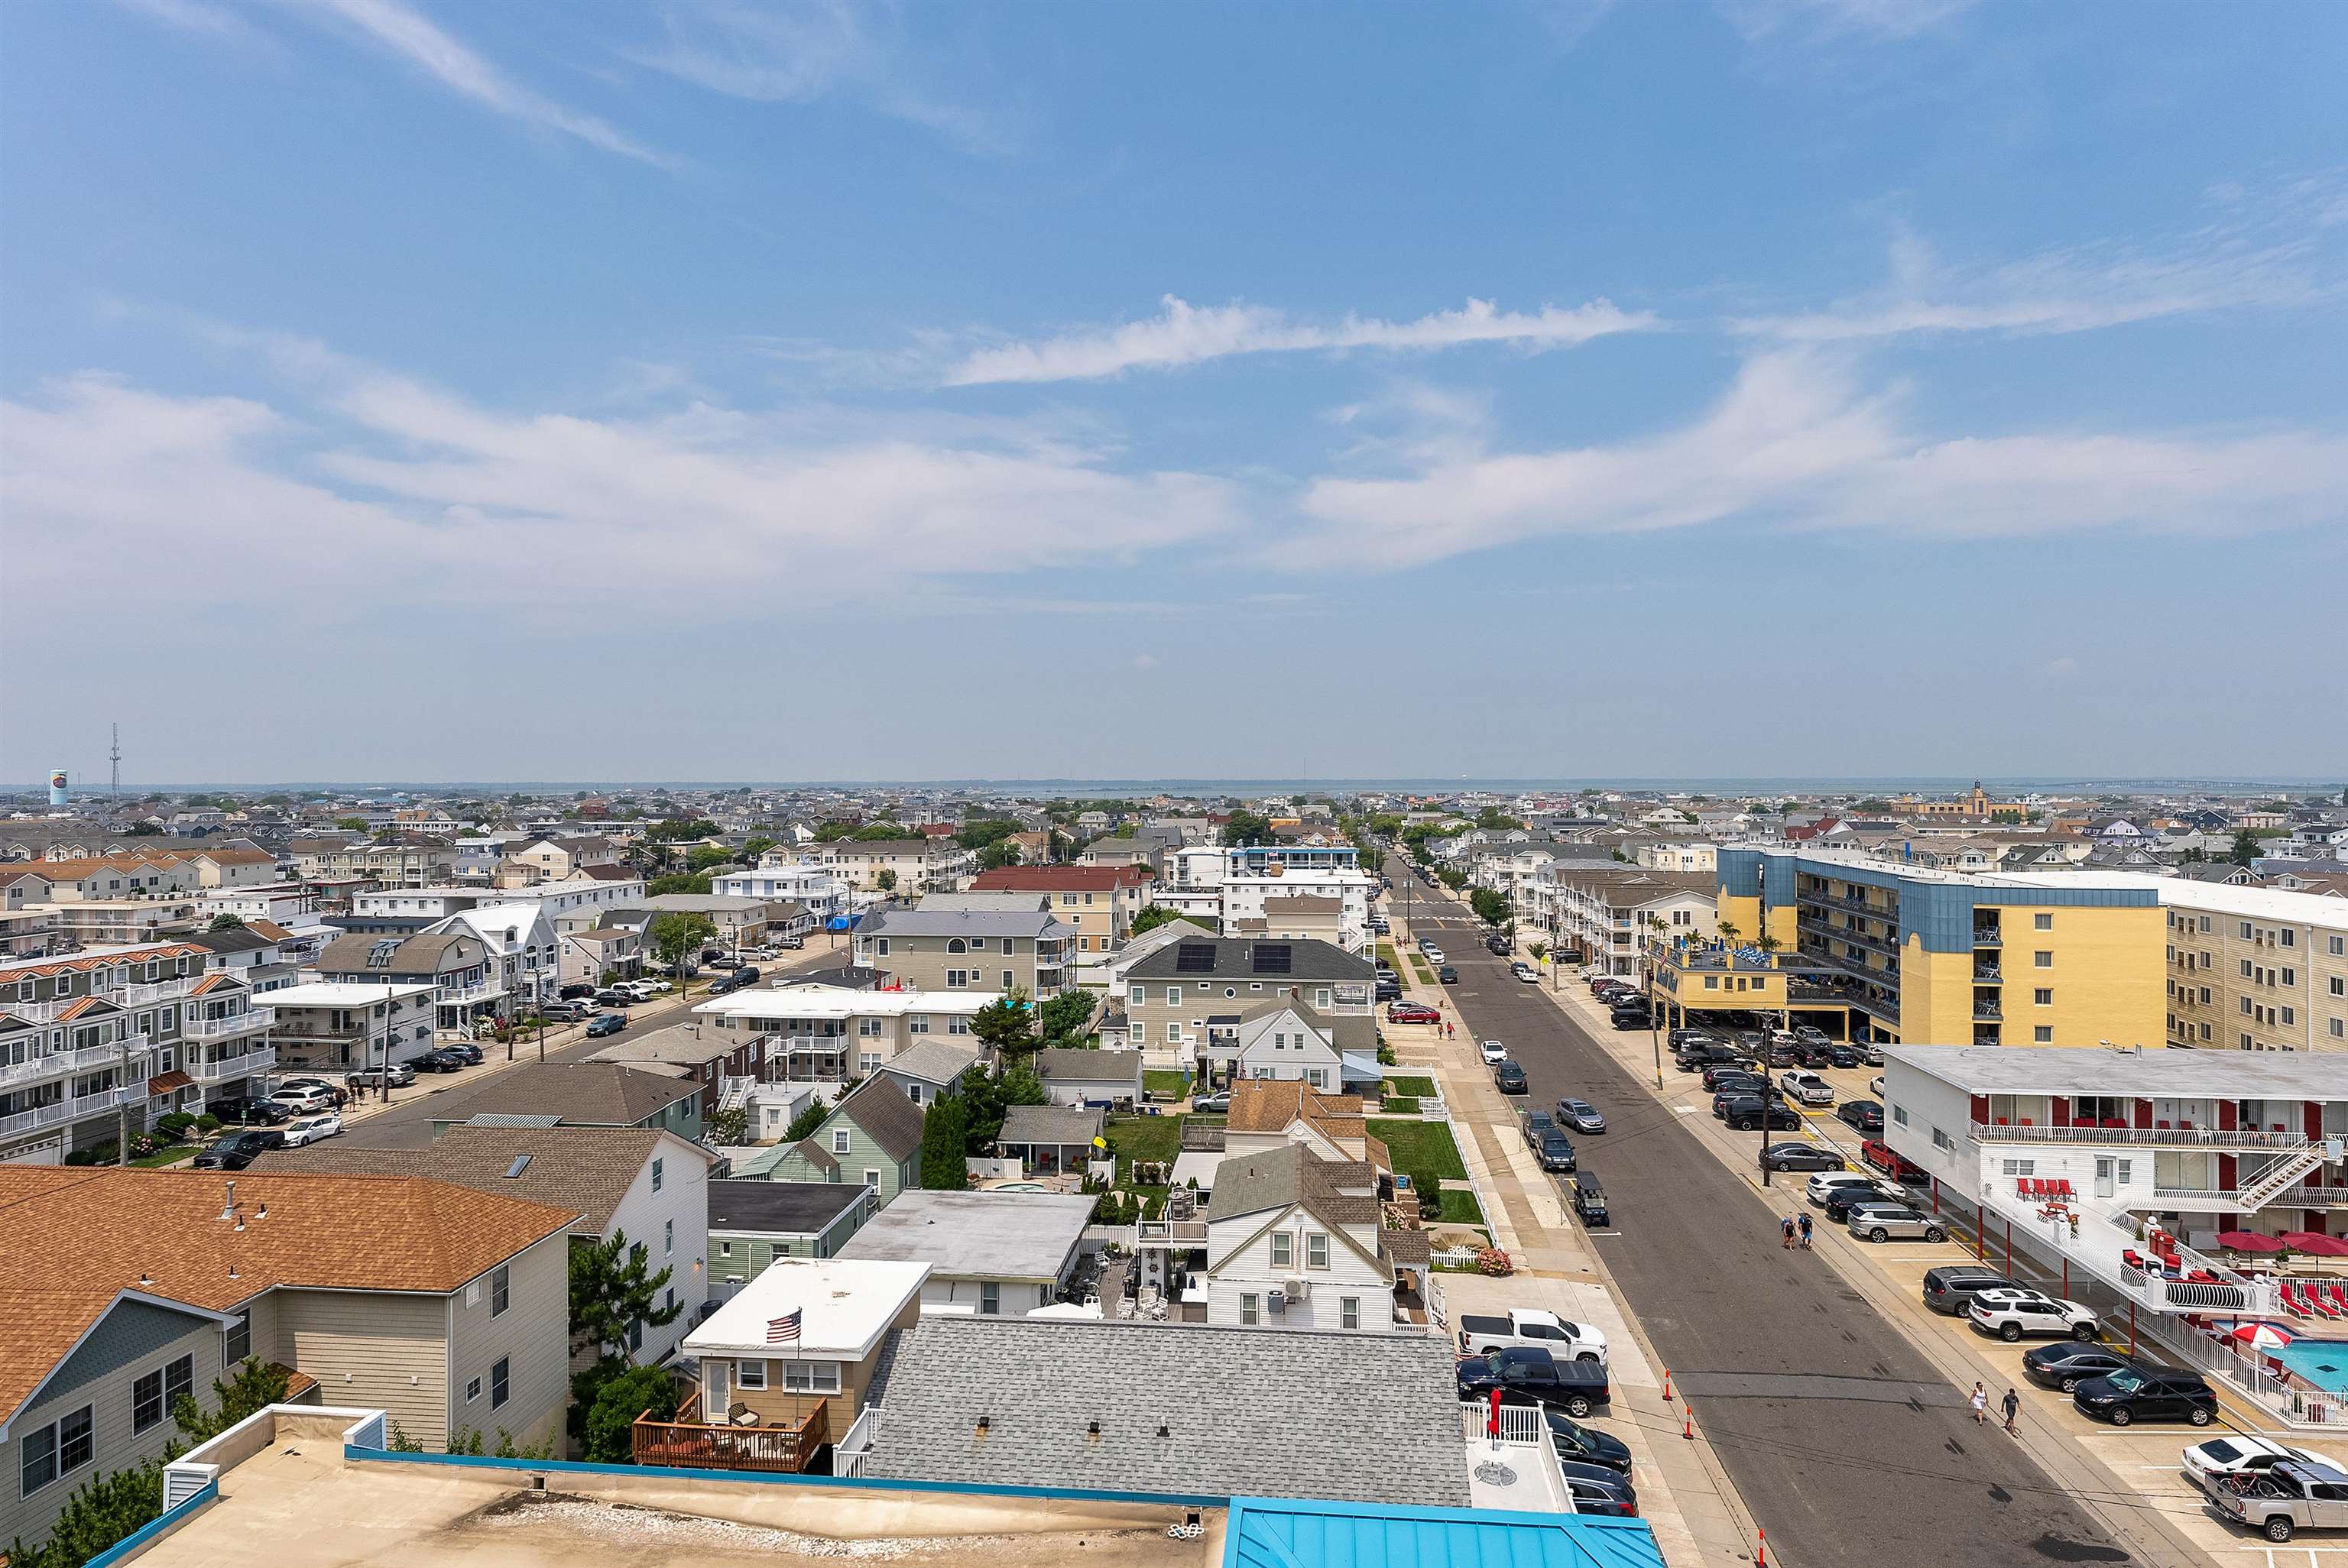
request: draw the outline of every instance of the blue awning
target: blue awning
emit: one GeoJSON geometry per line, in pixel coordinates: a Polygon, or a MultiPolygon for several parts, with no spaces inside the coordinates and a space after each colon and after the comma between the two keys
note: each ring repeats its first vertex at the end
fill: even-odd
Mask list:
{"type": "Polygon", "coordinates": [[[1330,1501],[1234,1498],[1228,1517],[1223,1568],[1663,1568],[1664,1560],[1645,1521],[1478,1509],[1438,1509],[1330,1501]]]}

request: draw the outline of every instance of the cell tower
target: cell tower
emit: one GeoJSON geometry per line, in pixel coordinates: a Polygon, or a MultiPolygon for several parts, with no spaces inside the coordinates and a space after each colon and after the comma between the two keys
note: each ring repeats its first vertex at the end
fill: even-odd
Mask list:
{"type": "Polygon", "coordinates": [[[111,726],[111,742],[109,756],[111,767],[110,792],[112,804],[118,805],[120,781],[120,769],[119,728],[118,723],[111,726]]]}

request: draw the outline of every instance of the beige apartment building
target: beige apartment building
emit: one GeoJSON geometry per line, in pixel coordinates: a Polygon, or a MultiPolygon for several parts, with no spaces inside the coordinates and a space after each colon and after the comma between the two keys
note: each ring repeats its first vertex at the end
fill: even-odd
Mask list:
{"type": "Polygon", "coordinates": [[[2156,878],[2166,920],[2167,1020],[2168,1043],[2202,1049],[2348,1051],[2348,900],[2300,892],[2156,878]]]}
{"type": "Polygon", "coordinates": [[[971,884],[971,892],[1032,894],[1043,901],[1055,918],[1075,930],[1075,950],[1080,955],[1112,952],[1123,948],[1134,918],[1148,901],[1153,876],[1146,866],[1005,866],[983,873],[971,884]]]}
{"type": "Polygon", "coordinates": [[[855,933],[854,962],[881,970],[897,983],[920,990],[1023,990],[1038,1000],[1054,996],[1074,981],[1069,968],[1075,954],[1076,931],[1042,909],[887,908],[867,917],[855,933]]]}

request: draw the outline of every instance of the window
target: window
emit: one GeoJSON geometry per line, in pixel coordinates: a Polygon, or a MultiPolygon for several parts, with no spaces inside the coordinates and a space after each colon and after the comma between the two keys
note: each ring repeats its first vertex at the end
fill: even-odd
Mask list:
{"type": "Polygon", "coordinates": [[[2332,1038],[2338,1039],[2348,1038],[2348,1021],[2337,1017],[2333,1017],[2328,1021],[2328,1030],[2332,1038]]]}
{"type": "Polygon", "coordinates": [[[663,1190],[664,1180],[664,1161],[656,1157],[651,1162],[652,1190],[656,1193],[663,1190]]]}
{"type": "Polygon", "coordinates": [[[851,1130],[847,1126],[833,1129],[832,1137],[832,1153],[841,1154],[850,1153],[851,1148],[851,1130]]]}
{"type": "Polygon", "coordinates": [[[968,946],[963,938],[951,938],[948,943],[945,949],[947,953],[956,955],[965,953],[968,949],[968,946]]]}
{"type": "Polygon", "coordinates": [[[2239,968],[2240,977],[2246,979],[2252,977],[2252,965],[2249,959],[2239,960],[2239,968]]]}
{"type": "Polygon", "coordinates": [[[2335,997],[2348,996],[2348,977],[2334,976],[2329,978],[2328,984],[2329,994],[2335,997]]]}
{"type": "Polygon", "coordinates": [[[1326,1234],[1313,1233],[1307,1235],[1307,1266],[1313,1269],[1325,1269],[1330,1266],[1329,1255],[1329,1237],[1326,1234]]]}
{"type": "Polygon", "coordinates": [[[2295,1007],[2286,1005],[2280,1008],[2280,1023],[2288,1026],[2295,1024],[2295,1007]]]}
{"type": "Polygon", "coordinates": [[[1168,1006],[1179,1006],[1181,1001],[1182,988],[1178,985],[1165,987],[1165,1001],[1168,1006]]]}
{"type": "Polygon", "coordinates": [[[2039,930],[2048,930],[2052,928],[2053,917],[2052,913],[2041,912],[2034,915],[2034,928],[2039,930]]]}
{"type": "Polygon", "coordinates": [[[1941,1129],[1934,1127],[1931,1131],[1931,1141],[1934,1148],[1945,1151],[1953,1151],[1953,1140],[1941,1129]]]}
{"type": "Polygon", "coordinates": [[[868,1167],[863,1173],[863,1184],[868,1190],[877,1193],[880,1185],[881,1172],[879,1168],[868,1167]]]}
{"type": "Polygon", "coordinates": [[[2052,1043],[2054,1031],[2052,1026],[2034,1026],[2034,1043],[2052,1043]]]}
{"type": "Polygon", "coordinates": [[[510,1304],[510,1281],[508,1267],[501,1265],[491,1273],[491,1314],[493,1317],[502,1315],[507,1310],[510,1304]]]}
{"type": "Polygon", "coordinates": [[[1240,1321],[1241,1326],[1256,1326],[1260,1320],[1260,1296],[1254,1293],[1241,1293],[1240,1299],[1240,1321]]]}
{"type": "Polygon", "coordinates": [[[492,1409],[501,1408],[510,1399],[510,1359],[500,1358],[492,1367],[490,1376],[492,1409]]]}
{"type": "Polygon", "coordinates": [[[876,956],[884,958],[890,956],[891,949],[889,938],[884,937],[877,938],[875,943],[876,956]]]}
{"type": "Polygon", "coordinates": [[[1908,1116],[1904,1107],[1895,1104],[1891,1109],[1891,1116],[1894,1122],[1903,1126],[1908,1124],[1908,1116]]]}
{"type": "Polygon", "coordinates": [[[675,1223],[674,1218],[664,1221],[664,1255],[674,1255],[675,1223]]]}
{"type": "Polygon", "coordinates": [[[1179,1044],[1182,1038],[1180,1022],[1169,1020],[1166,1025],[1166,1042],[1169,1044],[1179,1044]]]}
{"type": "Polygon", "coordinates": [[[1349,1296],[1341,1298],[1341,1328],[1348,1330],[1357,1329],[1361,1327],[1360,1315],[1361,1301],[1359,1297],[1349,1296]]]}
{"type": "Polygon", "coordinates": [[[786,1390],[799,1393],[836,1394],[840,1390],[839,1363],[831,1361],[794,1361],[784,1364],[782,1386],[786,1390]]]}
{"type": "Polygon", "coordinates": [[[742,1360],[736,1365],[736,1386],[740,1389],[764,1391],[767,1386],[767,1363],[762,1360],[742,1360]]]}
{"type": "Polygon", "coordinates": [[[911,1034],[927,1034],[931,1029],[931,1020],[928,1014],[909,1014],[907,1020],[907,1033],[911,1034]]]}
{"type": "Polygon", "coordinates": [[[251,1356],[251,1311],[247,1310],[237,1315],[235,1321],[225,1329],[223,1337],[223,1369],[233,1368],[251,1356]]]}
{"type": "Polygon", "coordinates": [[[2036,988],[2034,992],[2034,1006],[2052,1006],[2053,993],[2051,988],[2036,988]]]}
{"type": "Polygon", "coordinates": [[[1128,985],[1128,999],[1129,1007],[1139,1007],[1147,1002],[1147,986],[1139,984],[1128,985]]]}
{"type": "Polygon", "coordinates": [[[979,1314],[985,1316],[1000,1316],[1000,1286],[997,1281],[986,1280],[980,1283],[979,1314]]]}
{"type": "Polygon", "coordinates": [[[2348,956],[2348,936],[2337,935],[2327,936],[2326,942],[2328,954],[2334,957],[2348,956]]]}
{"type": "Polygon", "coordinates": [[[2037,950],[2034,955],[2034,966],[2041,968],[2051,968],[2054,961],[2054,954],[2048,950],[2037,950]]]}
{"type": "Polygon", "coordinates": [[[165,1402],[162,1390],[163,1372],[160,1369],[135,1379],[133,1387],[133,1433],[145,1431],[161,1421],[165,1411],[165,1402]]]}
{"type": "Polygon", "coordinates": [[[950,968],[945,971],[945,984],[947,989],[967,989],[973,971],[958,968],[950,968]]]}
{"type": "Polygon", "coordinates": [[[2027,1176],[2034,1174],[2034,1159],[2004,1159],[2002,1163],[2002,1173],[2006,1177],[2027,1176]]]}
{"type": "Polygon", "coordinates": [[[465,1397],[466,1402],[469,1404],[478,1400],[482,1390],[482,1381],[478,1376],[468,1380],[465,1397]]]}
{"type": "Polygon", "coordinates": [[[2280,976],[2280,984],[2285,987],[2294,987],[2296,983],[2296,972],[2294,968],[2285,967],[2281,969],[2280,976]]]}

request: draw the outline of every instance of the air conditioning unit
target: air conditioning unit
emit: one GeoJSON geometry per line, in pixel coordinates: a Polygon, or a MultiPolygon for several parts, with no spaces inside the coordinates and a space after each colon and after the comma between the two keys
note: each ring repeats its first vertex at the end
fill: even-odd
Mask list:
{"type": "Polygon", "coordinates": [[[1286,1297],[1281,1290],[1273,1290],[1268,1294],[1267,1301],[1269,1311],[1276,1315],[1284,1313],[1286,1306],[1286,1297]]]}
{"type": "Polygon", "coordinates": [[[1310,1282],[1302,1278],[1290,1278],[1284,1282],[1285,1294],[1292,1299],[1301,1301],[1308,1298],[1310,1295],[1310,1282]]]}

